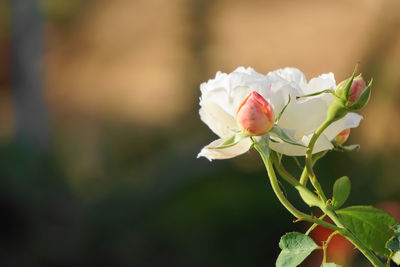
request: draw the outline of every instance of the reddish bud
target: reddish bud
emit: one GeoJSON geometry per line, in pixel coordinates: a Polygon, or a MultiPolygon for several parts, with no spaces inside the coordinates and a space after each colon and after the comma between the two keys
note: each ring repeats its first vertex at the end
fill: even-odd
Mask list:
{"type": "Polygon", "coordinates": [[[349,91],[349,95],[348,102],[350,103],[354,103],[359,97],[361,93],[366,87],[366,83],[360,74],[359,76],[358,76],[354,78],[349,91]]]}
{"type": "Polygon", "coordinates": [[[337,135],[335,139],[338,144],[344,144],[347,140],[350,134],[350,128],[346,129],[341,132],[337,135]]]}
{"type": "Polygon", "coordinates": [[[254,91],[249,94],[240,106],[236,114],[236,119],[237,123],[240,128],[245,134],[254,135],[262,135],[268,132],[274,125],[274,115],[273,110],[271,106],[261,95],[254,91]]]}

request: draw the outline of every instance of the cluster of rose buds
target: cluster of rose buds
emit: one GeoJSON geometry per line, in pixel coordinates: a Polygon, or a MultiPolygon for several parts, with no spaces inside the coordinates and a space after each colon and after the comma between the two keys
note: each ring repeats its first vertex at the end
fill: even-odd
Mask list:
{"type": "MultiPolygon", "coordinates": [[[[236,122],[244,134],[249,135],[262,135],[270,131],[274,124],[274,113],[270,104],[261,95],[254,91],[247,96],[238,109],[236,115],[236,122]]],[[[365,81],[360,74],[353,79],[345,98],[346,107],[351,107],[354,103],[358,103],[360,96],[370,86],[367,86],[365,81]]],[[[350,129],[345,129],[337,135],[336,140],[337,144],[342,144],[346,142],[350,133],[350,129]]],[[[337,93],[340,94],[348,81],[347,79],[338,85],[337,93]]],[[[368,96],[366,99],[360,99],[364,102],[357,104],[362,107],[366,105],[369,98],[370,92],[367,92],[368,96]]]]}

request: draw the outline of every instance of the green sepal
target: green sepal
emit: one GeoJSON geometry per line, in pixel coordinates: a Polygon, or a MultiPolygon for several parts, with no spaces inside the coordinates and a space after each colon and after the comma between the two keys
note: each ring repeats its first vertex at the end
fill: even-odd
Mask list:
{"type": "MultiPolygon", "coordinates": [[[[271,160],[275,163],[281,164],[281,162],[283,155],[281,153],[271,150],[270,153],[271,160]]],[[[272,141],[271,138],[270,141],[272,141]]]]}
{"type": "Polygon", "coordinates": [[[288,134],[285,130],[281,128],[277,125],[275,124],[273,128],[270,131],[272,140],[273,139],[275,135],[277,137],[284,142],[294,145],[300,146],[303,147],[307,147],[301,143],[298,142],[288,134]]]}
{"type": "Polygon", "coordinates": [[[282,250],[277,259],[276,263],[276,267],[296,267],[306,259],[314,250],[318,248],[318,245],[308,236],[304,234],[297,232],[291,232],[284,235],[279,242],[279,246],[282,250]]]}
{"type": "Polygon", "coordinates": [[[337,87],[335,91],[336,96],[341,99],[345,103],[349,97],[349,94],[352,83],[355,77],[356,72],[357,70],[357,66],[355,66],[354,70],[350,78],[340,83],[337,87]]]}
{"type": "Polygon", "coordinates": [[[241,133],[237,133],[228,139],[223,143],[215,148],[216,149],[223,149],[231,147],[237,144],[241,141],[241,139],[248,137],[246,136],[241,133]]]}
{"type": "Polygon", "coordinates": [[[340,99],[336,98],[335,99],[332,103],[328,108],[327,113],[327,120],[329,120],[332,122],[336,121],[342,118],[349,112],[346,107],[344,102],[340,99]]]}
{"type": "Polygon", "coordinates": [[[289,104],[291,100],[291,96],[289,94],[288,97],[288,101],[277,116],[275,118],[275,123],[278,123],[283,113],[289,104]]]}
{"type": "Polygon", "coordinates": [[[355,144],[346,146],[339,144],[335,141],[332,141],[333,146],[335,151],[344,152],[349,152],[358,151],[360,149],[360,145],[359,144],[355,144]]]}
{"type": "Polygon", "coordinates": [[[369,101],[371,94],[371,88],[373,80],[371,78],[371,80],[368,85],[363,91],[356,101],[352,104],[348,106],[348,109],[352,111],[358,110],[361,109],[367,105],[369,101]]]}
{"type": "Polygon", "coordinates": [[[333,188],[332,202],[332,206],[336,209],[341,207],[345,202],[350,194],[351,186],[350,180],[347,176],[343,176],[335,181],[333,188]]]}
{"type": "Polygon", "coordinates": [[[392,226],[399,223],[395,218],[385,211],[369,206],[353,206],[342,209],[336,210],[336,212],[340,217],[342,221],[369,249],[373,251],[379,256],[384,258],[388,258],[391,252],[385,246],[387,242],[393,235],[390,230],[392,226]]]}
{"type": "Polygon", "coordinates": [[[329,93],[335,95],[335,91],[331,89],[325,89],[327,90],[323,90],[318,92],[313,93],[300,96],[296,97],[296,99],[305,98],[319,95],[325,93],[329,93]]]}
{"type": "Polygon", "coordinates": [[[265,158],[268,159],[270,155],[269,145],[270,137],[269,139],[269,134],[267,134],[260,136],[256,136],[250,137],[253,143],[253,146],[256,146],[256,149],[260,152],[258,153],[262,153],[265,158]]]}
{"type": "Polygon", "coordinates": [[[283,155],[282,153],[276,152],[277,158],[278,158],[278,162],[281,163],[283,155]]]}

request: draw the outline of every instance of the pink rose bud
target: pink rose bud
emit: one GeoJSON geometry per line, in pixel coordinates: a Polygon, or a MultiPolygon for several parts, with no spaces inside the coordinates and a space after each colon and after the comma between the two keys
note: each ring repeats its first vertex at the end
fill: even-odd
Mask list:
{"type": "Polygon", "coordinates": [[[367,87],[366,83],[360,74],[359,76],[358,76],[354,78],[349,91],[349,95],[348,102],[350,103],[354,103],[359,97],[362,91],[367,87]]]}
{"type": "Polygon", "coordinates": [[[236,120],[239,127],[245,134],[254,135],[262,135],[268,132],[274,125],[274,115],[273,110],[271,106],[261,95],[254,91],[249,94],[240,106],[236,114],[236,120]]]}
{"type": "Polygon", "coordinates": [[[338,144],[342,144],[346,142],[350,134],[350,128],[346,129],[341,132],[337,135],[335,139],[338,144]]]}

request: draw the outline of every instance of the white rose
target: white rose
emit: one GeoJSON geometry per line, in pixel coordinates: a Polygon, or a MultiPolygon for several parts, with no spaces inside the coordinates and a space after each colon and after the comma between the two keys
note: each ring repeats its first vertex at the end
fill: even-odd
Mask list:
{"type": "MultiPolygon", "coordinates": [[[[251,68],[240,67],[230,74],[218,72],[215,78],[201,84],[200,111],[200,117],[219,138],[203,148],[197,157],[203,156],[210,160],[231,158],[244,153],[250,149],[252,142],[249,137],[240,139],[238,143],[233,146],[223,148],[219,147],[241,130],[236,121],[236,114],[239,107],[245,98],[254,91],[261,95],[272,107],[275,114],[279,114],[289,100],[289,94],[292,98],[282,115],[277,125],[285,129],[288,134],[299,143],[307,146],[314,132],[326,118],[326,112],[334,97],[330,93],[297,100],[296,97],[328,89],[334,89],[336,85],[334,77],[332,73],[322,75],[307,82],[303,73],[296,68],[285,68],[271,72],[266,75],[259,74],[251,68]]],[[[348,113],[345,117],[335,122],[327,128],[319,138],[312,153],[315,153],[333,148],[331,141],[344,129],[357,127],[362,117],[355,113],[348,113]]],[[[287,143],[281,142],[270,142],[270,148],[282,154],[296,156],[304,155],[307,148],[287,143]]]]}

